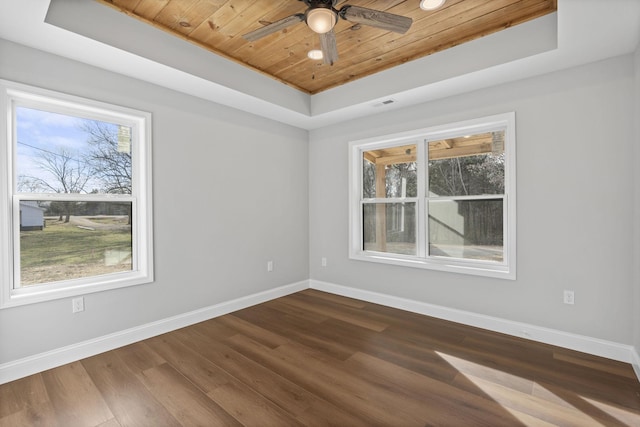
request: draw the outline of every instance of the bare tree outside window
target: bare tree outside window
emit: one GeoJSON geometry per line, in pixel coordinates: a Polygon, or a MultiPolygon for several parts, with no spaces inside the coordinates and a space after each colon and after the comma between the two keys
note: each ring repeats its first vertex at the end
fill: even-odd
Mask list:
{"type": "MultiPolygon", "coordinates": [[[[87,135],[87,141],[90,147],[86,158],[94,177],[98,179],[104,193],[115,194],[132,194],[132,173],[130,129],[122,126],[117,126],[97,121],[84,121],[81,128],[87,135]]],[[[128,212],[128,224],[131,225],[132,211],[128,212]]]]}
{"type": "Polygon", "coordinates": [[[5,201],[0,219],[0,228],[10,231],[7,238],[0,241],[2,284],[0,295],[0,308],[18,306],[153,282],[152,169],[152,117],[149,112],[4,80],[0,84],[0,96],[6,123],[0,158],[0,173],[5,201]]]}
{"type": "Polygon", "coordinates": [[[103,198],[105,194],[132,195],[131,127],[124,125],[19,107],[17,111],[18,136],[16,165],[18,174],[17,190],[22,193],[35,194],[57,194],[52,200],[44,197],[36,202],[45,218],[44,232],[23,231],[20,238],[21,254],[21,285],[27,285],[132,270],[132,203],[103,198]],[[66,194],[74,197],[57,197],[66,194]]]}
{"type": "MultiPolygon", "coordinates": [[[[18,188],[22,191],[29,190],[32,192],[50,192],[62,194],[86,193],[87,185],[90,179],[90,169],[86,163],[68,150],[63,148],[58,148],[57,152],[41,149],[37,150],[33,160],[42,173],[37,176],[23,175],[19,176],[18,183],[18,188]]],[[[64,222],[69,222],[75,202],[67,201],[69,202],[61,202],[60,221],[64,215],[64,222]]]]}
{"type": "Polygon", "coordinates": [[[103,192],[114,194],[131,194],[132,186],[131,142],[120,137],[125,132],[121,132],[120,127],[97,121],[83,121],[81,128],[86,134],[89,147],[86,158],[92,173],[100,182],[103,192]]]}

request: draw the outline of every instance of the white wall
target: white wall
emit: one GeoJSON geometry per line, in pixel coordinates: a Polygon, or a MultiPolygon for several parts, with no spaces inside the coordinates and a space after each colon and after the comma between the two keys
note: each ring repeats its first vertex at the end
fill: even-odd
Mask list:
{"type": "Polygon", "coordinates": [[[640,284],[633,249],[640,241],[631,231],[635,223],[640,234],[640,221],[632,209],[640,207],[638,172],[633,163],[640,155],[630,156],[640,133],[634,133],[634,106],[640,111],[640,72],[634,73],[634,62],[640,64],[640,54],[614,59],[312,131],[307,132],[169,90],[0,40],[0,78],[7,79],[153,112],[154,150],[154,208],[156,283],[85,296],[86,312],[73,315],[68,299],[0,311],[0,365],[26,357],[308,278],[503,318],[640,347],[640,311],[640,284]],[[517,111],[518,197],[518,279],[513,281],[476,277],[352,261],[348,259],[347,141],[506,112],[517,111]],[[208,212],[211,222],[200,228],[184,224],[184,214],[193,208],[208,212]],[[576,291],[576,306],[562,305],[562,289],[576,291]],[[268,259],[275,260],[275,271],[267,274],[265,266],[268,259]],[[328,267],[319,266],[322,257],[328,257],[328,267]]]}
{"type": "Polygon", "coordinates": [[[308,237],[307,132],[129,78],[0,40],[0,78],[11,80],[148,111],[153,114],[154,231],[155,241],[155,283],[84,296],[86,311],[72,315],[70,299],[0,310],[0,365],[5,363],[190,311],[303,280],[308,279],[308,237]],[[189,222],[194,210],[202,212],[207,219],[204,223],[189,222]],[[270,274],[266,272],[266,260],[273,260],[276,268],[270,274]]]}
{"type": "Polygon", "coordinates": [[[633,298],[633,159],[631,154],[634,142],[633,57],[627,56],[390,112],[310,132],[309,152],[310,206],[310,267],[311,279],[535,325],[625,344],[632,344],[633,298]],[[348,176],[347,141],[389,134],[510,111],[516,111],[517,141],[518,277],[515,281],[486,278],[348,260],[348,176]],[[563,289],[574,289],[576,304],[572,306],[562,304],[563,289]],[[320,267],[320,257],[328,257],[328,267],[320,267]]]}

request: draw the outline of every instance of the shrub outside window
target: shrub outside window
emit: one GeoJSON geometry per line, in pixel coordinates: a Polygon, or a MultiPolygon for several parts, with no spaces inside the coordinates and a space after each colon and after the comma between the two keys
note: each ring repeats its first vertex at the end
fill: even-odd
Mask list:
{"type": "Polygon", "coordinates": [[[0,158],[3,173],[0,177],[2,253],[2,285],[0,307],[8,307],[144,283],[152,281],[151,173],[150,114],[135,110],[0,80],[3,113],[9,119],[3,125],[2,138],[7,140],[0,158]]]}
{"type": "Polygon", "coordinates": [[[500,115],[384,137],[351,142],[350,147],[350,257],[354,259],[431,269],[515,279],[515,113],[500,115]]]}

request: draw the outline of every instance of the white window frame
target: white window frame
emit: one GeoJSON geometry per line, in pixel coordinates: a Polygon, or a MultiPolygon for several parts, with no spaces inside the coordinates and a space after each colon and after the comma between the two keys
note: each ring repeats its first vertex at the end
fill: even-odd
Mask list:
{"type": "Polygon", "coordinates": [[[7,308],[152,282],[153,276],[152,174],[151,165],[151,114],[146,112],[35,87],[4,80],[0,80],[0,220],[0,308],[7,308]],[[32,193],[18,193],[16,187],[17,179],[15,167],[16,157],[16,128],[15,107],[19,106],[130,126],[132,130],[132,194],[103,194],[99,195],[32,193]],[[21,200],[61,200],[121,202],[132,203],[132,270],[128,271],[20,287],[19,282],[20,239],[19,204],[21,200]]]}
{"type": "MultiPolygon", "coordinates": [[[[502,114],[425,128],[396,134],[353,141],[349,143],[349,258],[355,260],[411,267],[515,280],[516,276],[516,223],[515,112],[502,114]],[[505,162],[505,188],[504,195],[497,195],[495,198],[503,198],[503,239],[504,257],[502,262],[432,256],[428,256],[428,225],[426,220],[428,216],[427,173],[428,154],[425,148],[429,141],[444,139],[497,130],[505,130],[504,144],[505,162]],[[405,199],[389,198],[382,200],[387,203],[402,202],[416,202],[417,221],[416,228],[417,256],[412,256],[383,252],[365,251],[363,247],[363,203],[381,201],[376,199],[366,201],[362,198],[363,152],[387,147],[408,145],[417,143],[418,181],[418,197],[405,199]]],[[[478,199],[473,197],[455,197],[455,199],[478,199]]],[[[489,196],[480,196],[485,199],[494,197],[489,196]]]]}

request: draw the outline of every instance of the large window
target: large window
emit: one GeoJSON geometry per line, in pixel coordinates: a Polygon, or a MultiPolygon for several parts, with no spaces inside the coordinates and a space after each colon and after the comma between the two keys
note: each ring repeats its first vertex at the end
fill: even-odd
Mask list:
{"type": "Polygon", "coordinates": [[[350,243],[350,256],[354,259],[496,277],[515,278],[515,114],[501,115],[380,138],[351,142],[350,147],[350,214],[351,218],[350,243]]]}
{"type": "Polygon", "coordinates": [[[152,259],[150,114],[130,109],[0,80],[3,119],[0,188],[1,281],[1,307],[7,307],[143,283],[152,281],[152,259]]]}

